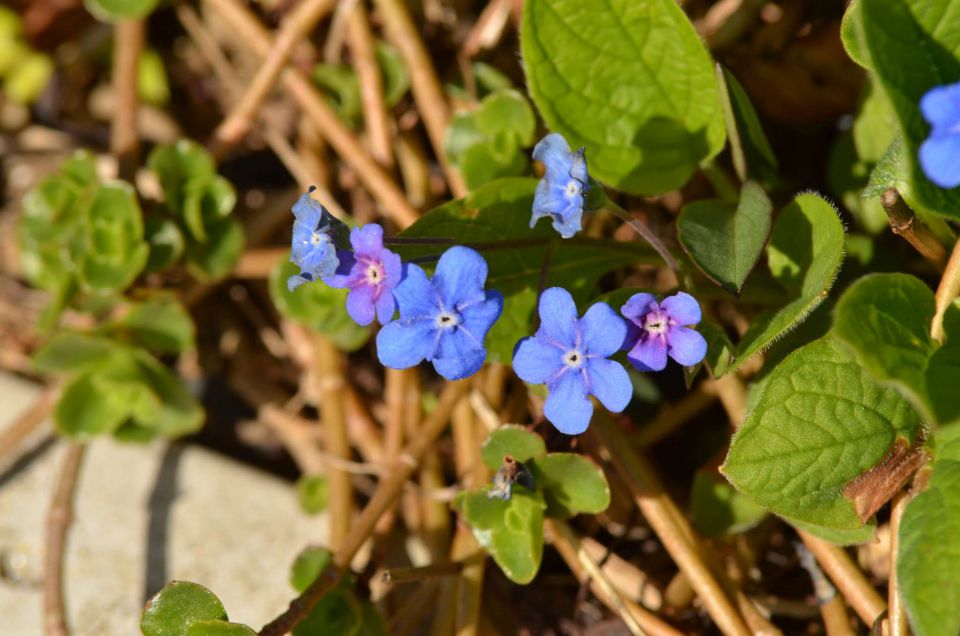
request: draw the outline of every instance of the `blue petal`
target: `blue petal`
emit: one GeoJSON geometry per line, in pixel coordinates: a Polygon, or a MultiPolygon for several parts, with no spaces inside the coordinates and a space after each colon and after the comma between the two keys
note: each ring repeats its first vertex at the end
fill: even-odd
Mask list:
{"type": "Polygon", "coordinates": [[[375,289],[368,285],[361,285],[361,286],[351,289],[347,296],[346,303],[346,309],[348,314],[355,322],[361,326],[367,326],[373,322],[375,315],[374,299],[375,289]]]}
{"type": "Polygon", "coordinates": [[[329,214],[323,206],[319,202],[312,198],[309,191],[300,196],[298,200],[292,207],[292,211],[297,221],[309,227],[311,231],[319,226],[324,215],[329,214]]]}
{"type": "Polygon", "coordinates": [[[621,364],[612,360],[602,359],[593,359],[588,362],[587,371],[589,384],[588,391],[593,395],[611,412],[620,412],[624,410],[631,400],[633,392],[632,384],[626,371],[621,364]]]}
{"type": "Polygon", "coordinates": [[[436,290],[427,277],[423,269],[414,264],[404,264],[403,269],[403,278],[394,290],[394,296],[399,307],[401,320],[424,319],[432,320],[439,310],[437,303],[438,295],[436,290]]]}
{"type": "Polygon", "coordinates": [[[572,157],[572,161],[569,174],[572,178],[577,179],[584,187],[585,191],[587,188],[589,178],[587,170],[587,166],[584,154],[585,153],[585,149],[581,147],[572,157]]]}
{"type": "Polygon", "coordinates": [[[944,188],[953,188],[960,184],[960,134],[947,134],[938,136],[931,136],[920,146],[919,155],[921,167],[928,178],[937,185],[944,188]]]}
{"type": "Polygon", "coordinates": [[[545,216],[549,216],[552,220],[554,229],[564,238],[570,238],[581,230],[583,207],[583,195],[578,193],[568,197],[565,188],[570,179],[567,177],[561,180],[550,180],[546,177],[538,183],[534,198],[530,227],[534,227],[537,221],[545,216]]]}
{"type": "Polygon", "coordinates": [[[534,337],[528,337],[520,340],[513,356],[513,368],[516,375],[526,382],[534,384],[543,384],[558,374],[565,366],[562,360],[563,351],[534,337]]]}
{"type": "Polygon", "coordinates": [[[620,316],[606,303],[600,302],[591,306],[580,321],[579,325],[581,331],[585,353],[592,356],[608,357],[620,349],[627,334],[627,329],[624,319],[620,316]]]}
{"type": "Polygon", "coordinates": [[[383,325],[388,324],[392,319],[395,312],[396,304],[391,290],[387,289],[382,289],[380,297],[376,301],[375,305],[377,320],[383,325]]]}
{"type": "Polygon", "coordinates": [[[920,107],[923,117],[936,128],[952,128],[960,124],[960,82],[951,85],[939,86],[931,89],[921,98],[920,107]]]}
{"type": "Polygon", "coordinates": [[[440,335],[438,347],[429,357],[436,358],[451,359],[468,356],[478,349],[483,349],[482,342],[478,344],[475,338],[471,334],[458,327],[443,330],[439,330],[440,335]]]}
{"type": "Polygon", "coordinates": [[[433,278],[433,284],[440,293],[445,308],[450,309],[465,303],[475,303],[484,298],[483,289],[487,274],[487,264],[483,257],[475,250],[460,246],[454,246],[445,251],[438,261],[433,278]]]}
{"type": "Polygon", "coordinates": [[[482,347],[487,334],[502,313],[503,307],[503,296],[499,291],[495,290],[486,291],[484,301],[467,307],[461,310],[461,328],[466,330],[482,347]]]}
{"type": "Polygon", "coordinates": [[[422,320],[404,321],[400,320],[391,322],[383,327],[377,335],[377,353],[379,361],[386,367],[396,369],[403,369],[415,366],[432,354],[436,332],[432,320],[422,320]]]}
{"type": "Polygon", "coordinates": [[[651,337],[645,334],[626,355],[628,360],[638,371],[661,371],[666,367],[667,359],[667,344],[662,337],[651,337]]]}
{"type": "Polygon", "coordinates": [[[703,336],[696,331],[685,327],[675,327],[668,332],[667,339],[669,355],[680,364],[686,366],[692,366],[702,361],[707,351],[707,344],[703,336]]]}
{"type": "Polygon", "coordinates": [[[371,223],[362,227],[352,228],[350,235],[350,242],[356,253],[368,257],[379,258],[380,253],[383,249],[383,231],[381,226],[375,223],[371,223]]]}
{"type": "Polygon", "coordinates": [[[532,155],[534,159],[542,162],[550,179],[562,179],[570,174],[571,164],[573,159],[569,144],[560,133],[550,133],[537,143],[533,150],[532,155]]]}
{"type": "Polygon", "coordinates": [[[569,350],[579,345],[578,322],[578,315],[576,306],[572,297],[568,291],[559,287],[553,287],[546,290],[541,294],[539,302],[539,315],[541,323],[538,335],[542,333],[546,340],[565,350],[569,350]]]}
{"type": "Polygon", "coordinates": [[[309,274],[305,274],[301,273],[289,277],[287,283],[288,290],[292,292],[305,283],[312,282],[312,278],[308,278],[309,274]]]}
{"type": "Polygon", "coordinates": [[[356,261],[352,253],[342,250],[338,250],[339,264],[334,275],[324,277],[324,282],[331,287],[340,289],[349,287],[352,276],[352,271],[356,261]]]}
{"type": "Polygon", "coordinates": [[[587,397],[584,378],[580,373],[568,371],[549,387],[549,392],[544,405],[544,415],[558,430],[568,435],[577,435],[584,432],[588,428],[593,412],[593,404],[587,397]]]}
{"type": "Polygon", "coordinates": [[[660,308],[666,312],[678,325],[689,326],[698,324],[702,318],[702,314],[700,306],[697,300],[689,294],[684,292],[679,292],[676,294],[666,298],[660,303],[660,308]]]}
{"type": "Polygon", "coordinates": [[[638,325],[642,326],[645,318],[648,313],[658,309],[655,296],[649,293],[637,293],[630,297],[626,303],[620,307],[621,314],[638,325]]]}
{"type": "Polygon", "coordinates": [[[465,355],[452,358],[435,358],[433,361],[434,368],[441,376],[448,380],[457,380],[466,378],[476,373],[483,365],[486,359],[486,349],[476,349],[469,352],[465,355]]]}
{"type": "Polygon", "coordinates": [[[565,239],[569,239],[578,233],[582,228],[582,207],[575,213],[568,216],[553,216],[553,228],[565,239]]]}

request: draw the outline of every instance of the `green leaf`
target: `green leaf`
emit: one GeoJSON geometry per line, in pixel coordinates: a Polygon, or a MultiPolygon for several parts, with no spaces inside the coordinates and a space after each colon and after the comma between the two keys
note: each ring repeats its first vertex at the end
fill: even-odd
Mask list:
{"type": "Polygon", "coordinates": [[[297,495],[300,506],[307,514],[314,515],[319,513],[326,509],[328,503],[329,493],[328,483],[326,477],[318,475],[304,475],[299,478],[296,484],[297,495]]]}
{"type": "Polygon", "coordinates": [[[953,636],[960,632],[960,581],[957,577],[960,565],[960,461],[949,459],[939,459],[934,465],[927,489],[908,504],[901,522],[900,533],[900,548],[896,561],[901,591],[913,631],[918,636],[953,636]]]}
{"type": "Polygon", "coordinates": [[[299,593],[304,592],[332,562],[333,555],[328,549],[317,547],[311,547],[302,551],[297,557],[291,569],[290,584],[299,593]]]}
{"type": "Polygon", "coordinates": [[[182,139],[173,144],[165,144],[155,147],[148,157],[147,165],[157,175],[164,193],[166,207],[177,216],[183,205],[184,194],[183,190],[187,182],[194,179],[208,180],[216,174],[216,168],[213,158],[202,146],[188,139],[182,139]]]}
{"type": "Polygon", "coordinates": [[[764,132],[758,116],[745,90],[733,74],[724,66],[723,74],[727,87],[737,130],[740,136],[749,174],[764,180],[771,180],[776,178],[779,166],[775,155],[764,132]]]}
{"type": "Polygon", "coordinates": [[[708,345],[707,353],[702,363],[707,365],[714,377],[720,377],[726,373],[734,356],[734,348],[727,334],[720,327],[708,322],[702,322],[696,328],[704,337],[708,345]]]}
{"type": "Polygon", "coordinates": [[[936,347],[929,334],[931,321],[935,311],[934,295],[922,281],[910,275],[895,273],[865,275],[848,288],[838,302],[834,314],[834,331],[838,337],[851,347],[857,360],[877,379],[897,387],[917,407],[929,413],[926,386],[926,372],[928,360],[936,347]]]}
{"type": "Polygon", "coordinates": [[[518,91],[512,89],[498,90],[483,98],[476,113],[477,128],[488,137],[495,137],[503,132],[511,132],[521,147],[530,147],[533,143],[536,126],[536,120],[532,109],[526,98],[518,91]]]}
{"type": "Polygon", "coordinates": [[[52,58],[47,54],[31,51],[23,51],[23,55],[9,71],[4,80],[3,87],[3,93],[6,99],[17,104],[30,104],[38,100],[46,88],[55,70],[55,64],[52,58]]]}
{"type": "Polygon", "coordinates": [[[695,201],[686,205],[677,221],[678,238],[682,246],[697,266],[713,281],[735,294],[739,294],[745,280],[759,258],[770,232],[772,205],[764,190],[754,182],[746,182],[741,192],[739,203],[734,204],[718,200],[695,201]]]}
{"type": "Polygon", "coordinates": [[[798,324],[823,301],[833,284],[843,259],[844,231],[836,212],[831,205],[815,194],[807,193],[799,195],[783,210],[775,221],[767,249],[768,265],[773,276],[788,293],[788,301],[784,306],[767,312],[755,318],[738,345],[737,357],[731,368],[735,369],[755,354],[766,348],[798,324]]]}
{"type": "Polygon", "coordinates": [[[682,187],[702,161],[717,155],[725,143],[725,127],[713,63],[693,27],[675,0],[634,0],[622,3],[588,3],[577,0],[530,0],[524,3],[520,45],[530,94],[549,128],[564,135],[573,148],[585,145],[591,174],[601,181],[633,194],[655,194],[682,187]]]}
{"type": "Polygon", "coordinates": [[[173,265],[183,254],[185,247],[185,241],[182,233],[176,223],[169,219],[156,216],[148,216],[144,223],[144,234],[150,250],[148,260],[144,270],[148,273],[153,273],[162,271],[173,265]]]}
{"type": "Polygon", "coordinates": [[[206,237],[206,242],[188,241],[185,254],[188,270],[200,279],[215,280],[227,276],[233,269],[245,246],[245,236],[241,225],[233,219],[224,219],[219,222],[205,227],[206,237]]]}
{"type": "Polygon", "coordinates": [[[312,74],[312,80],[329,95],[334,109],[343,120],[352,126],[356,126],[362,119],[361,95],[358,77],[350,66],[342,64],[317,64],[314,68],[312,74]]]}
{"type": "Polygon", "coordinates": [[[877,523],[875,518],[870,520],[860,528],[852,529],[838,529],[807,523],[784,517],[789,524],[796,528],[807,532],[817,537],[835,544],[843,546],[856,545],[877,541],[877,523]]]}
{"type": "Polygon", "coordinates": [[[152,105],[163,107],[169,102],[170,96],[169,82],[163,60],[155,49],[149,48],[143,50],[138,58],[137,71],[137,92],[141,100],[152,105]]]}
{"type": "Polygon", "coordinates": [[[388,106],[395,106],[410,88],[410,80],[406,65],[397,50],[383,41],[377,41],[375,48],[375,54],[381,69],[384,85],[384,99],[388,106]]]}
{"type": "Polygon", "coordinates": [[[558,518],[567,518],[580,513],[598,514],[606,510],[610,503],[610,490],[602,470],[588,458],[582,455],[571,453],[552,453],[545,456],[532,459],[529,465],[537,486],[542,493],[547,506],[545,514],[549,517],[558,518]]]}
{"type": "Polygon", "coordinates": [[[942,215],[960,217],[960,193],[955,189],[944,189],[934,184],[923,174],[918,157],[919,148],[929,133],[929,126],[922,118],[919,108],[920,99],[931,88],[956,81],[960,74],[960,60],[957,55],[960,45],[960,32],[950,27],[958,4],[953,0],[859,0],[847,26],[848,41],[856,40],[854,47],[858,60],[874,72],[879,87],[890,103],[896,116],[895,130],[903,138],[905,159],[903,176],[909,183],[919,206],[942,215]]]}
{"type": "Polygon", "coordinates": [[[158,0],[85,0],[85,5],[88,11],[101,21],[110,22],[117,22],[122,20],[142,18],[150,13],[157,6],[158,0]]]}
{"type": "Polygon", "coordinates": [[[857,363],[852,354],[834,338],[828,336],[799,349],[785,359],[767,377],[763,391],[734,437],[722,472],[737,489],[777,514],[804,522],[842,530],[852,530],[862,527],[852,501],[843,496],[843,488],[852,480],[875,466],[883,459],[898,437],[912,438],[921,425],[917,415],[895,390],[882,387],[857,363]]]}
{"type": "Polygon", "coordinates": [[[122,317],[108,325],[106,330],[111,336],[127,343],[141,346],[149,350],[162,353],[178,353],[195,347],[195,330],[192,318],[182,304],[172,294],[160,294],[143,302],[131,304],[127,311],[122,317]]]}
{"type": "Polygon", "coordinates": [[[307,617],[293,628],[292,632],[294,636],[323,636],[328,635],[357,636],[363,624],[363,608],[360,603],[350,591],[340,588],[336,588],[325,595],[316,606],[312,609],[307,617]]]}
{"type": "Polygon", "coordinates": [[[120,347],[109,339],[94,335],[69,331],[61,331],[55,335],[34,354],[33,359],[35,368],[42,373],[69,372],[77,372],[99,363],[117,352],[120,347]]]}
{"type": "MultiPolygon", "coordinates": [[[[481,250],[490,268],[486,288],[499,290],[505,297],[503,313],[488,335],[485,343],[492,361],[510,361],[516,341],[531,334],[542,267],[551,244],[557,246],[545,280],[545,287],[559,286],[569,290],[578,303],[591,297],[596,282],[604,274],[619,267],[647,262],[658,262],[652,251],[640,244],[575,237],[564,241],[546,222],[529,229],[536,180],[515,178],[498,180],[481,186],[464,199],[453,201],[429,212],[402,233],[402,237],[446,237],[481,250]],[[493,241],[515,241],[519,244],[486,247],[482,244],[493,241]]],[[[404,246],[395,250],[404,258],[442,253],[443,247],[404,246]]]]}
{"type": "Polygon", "coordinates": [[[719,479],[711,472],[700,470],[695,474],[691,490],[691,510],[696,527],[706,536],[712,537],[743,532],[757,525],[767,514],[765,509],[734,489],[727,483],[719,479]]]}
{"type": "Polygon", "coordinates": [[[186,636],[256,636],[256,632],[248,626],[241,624],[228,622],[221,620],[204,620],[192,623],[186,632],[186,636]]]}
{"type": "Polygon", "coordinates": [[[312,329],[323,333],[331,339],[339,349],[346,351],[355,351],[364,346],[370,337],[372,328],[358,326],[345,311],[345,304],[348,290],[331,288],[321,281],[305,284],[291,293],[287,286],[287,279],[300,271],[295,264],[285,261],[275,268],[271,274],[269,282],[269,289],[272,300],[281,314],[312,329]]]}
{"type": "Polygon", "coordinates": [[[119,383],[94,373],[85,373],[75,378],[66,385],[54,411],[54,421],[58,432],[74,439],[81,440],[112,432],[131,416],[132,402],[144,396],[137,391],[141,388],[135,383],[119,383]]]}
{"type": "Polygon", "coordinates": [[[521,426],[512,424],[506,424],[493,431],[484,442],[481,451],[481,456],[484,463],[488,468],[494,471],[500,468],[503,464],[504,455],[512,455],[517,462],[523,463],[546,454],[546,447],[543,438],[521,426]]]}
{"type": "Polygon", "coordinates": [[[187,636],[190,626],[199,621],[218,620],[227,621],[227,615],[223,605],[212,592],[198,584],[184,581],[171,581],[147,603],[141,618],[140,627],[144,636],[187,636]]]}
{"type": "Polygon", "coordinates": [[[78,263],[81,283],[90,291],[119,291],[129,286],[146,265],[149,249],[143,238],[142,213],[133,187],[123,181],[102,182],[83,207],[84,222],[81,242],[77,243],[71,250],[74,261],[78,263]]]}
{"type": "Polygon", "coordinates": [[[474,536],[480,545],[489,552],[506,576],[515,583],[524,584],[529,583],[537,573],[542,558],[543,544],[543,524],[545,504],[539,495],[528,491],[522,486],[514,485],[511,498],[507,501],[487,496],[487,489],[470,491],[463,494],[458,501],[459,510],[471,528],[474,536]]]}

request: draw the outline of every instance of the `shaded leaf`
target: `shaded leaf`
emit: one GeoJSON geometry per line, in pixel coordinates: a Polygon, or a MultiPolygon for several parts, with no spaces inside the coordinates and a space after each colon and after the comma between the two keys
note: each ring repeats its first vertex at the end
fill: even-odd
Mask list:
{"type": "Polygon", "coordinates": [[[493,431],[484,442],[481,450],[481,454],[484,464],[490,469],[495,471],[501,467],[505,456],[510,454],[517,462],[524,463],[533,458],[539,457],[546,454],[546,447],[542,438],[538,435],[519,425],[506,424],[493,431]]]}
{"type": "Polygon", "coordinates": [[[552,453],[545,456],[534,458],[530,463],[530,469],[534,476],[535,482],[542,493],[547,506],[545,515],[555,518],[567,518],[580,513],[598,514],[606,510],[610,503],[610,489],[602,470],[595,463],[585,456],[572,453],[552,453]]]}

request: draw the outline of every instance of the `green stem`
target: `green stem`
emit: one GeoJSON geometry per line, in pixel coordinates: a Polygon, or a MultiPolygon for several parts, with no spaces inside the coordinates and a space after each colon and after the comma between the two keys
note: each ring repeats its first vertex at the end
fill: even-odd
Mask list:
{"type": "Polygon", "coordinates": [[[607,197],[603,207],[614,214],[638,233],[659,255],[671,270],[673,270],[677,276],[678,281],[682,280],[678,264],[677,262],[664,245],[646,226],[638,222],[625,210],[607,197]]]}

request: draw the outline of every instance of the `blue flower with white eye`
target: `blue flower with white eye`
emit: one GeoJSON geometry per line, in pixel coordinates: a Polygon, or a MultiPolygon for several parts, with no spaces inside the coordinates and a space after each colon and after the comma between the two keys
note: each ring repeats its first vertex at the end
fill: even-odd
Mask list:
{"type": "Polygon", "coordinates": [[[606,303],[595,303],[580,319],[572,296],[565,289],[554,287],[544,291],[539,300],[540,327],[534,336],[520,340],[514,352],[513,367],[518,376],[526,382],[534,384],[546,384],[549,392],[544,405],[544,416],[560,431],[569,435],[577,435],[588,429],[594,406],[587,396],[592,394],[610,411],[619,412],[626,408],[632,396],[632,386],[627,373],[621,364],[606,358],[620,349],[627,334],[626,322],[606,303]]]}
{"type": "Polygon", "coordinates": [[[347,314],[362,327],[371,324],[376,316],[381,324],[387,324],[392,319],[395,308],[393,289],[399,284],[402,274],[402,264],[399,256],[383,247],[383,230],[378,224],[370,224],[360,228],[351,229],[350,240],[353,253],[343,250],[339,252],[340,263],[334,275],[325,277],[324,282],[335,288],[350,288],[346,303],[347,314]]]}
{"type": "Polygon", "coordinates": [[[924,173],[931,181],[943,188],[952,188],[960,185],[960,82],[954,84],[936,87],[927,92],[920,101],[920,107],[923,117],[933,126],[929,136],[920,147],[919,154],[920,163],[924,173]]]}
{"type": "Polygon", "coordinates": [[[303,194],[292,208],[295,217],[292,235],[290,260],[300,268],[301,272],[287,279],[288,289],[292,292],[302,284],[335,274],[339,263],[337,251],[332,234],[341,222],[334,217],[318,202],[310,196],[311,190],[303,194]]]}
{"type": "Polygon", "coordinates": [[[683,366],[692,366],[702,361],[707,351],[707,343],[702,335],[690,327],[700,322],[702,315],[699,304],[693,296],[684,292],[680,292],[658,303],[652,294],[640,293],[633,295],[621,308],[621,312],[630,322],[630,330],[623,347],[628,350],[627,359],[639,371],[660,371],[666,367],[668,355],[683,366]]]}
{"type": "Polygon", "coordinates": [[[439,374],[449,380],[458,380],[475,374],[486,361],[485,337],[503,310],[503,296],[497,291],[484,289],[488,270],[486,262],[478,252],[462,246],[453,246],[439,258],[432,280],[417,264],[405,264],[403,278],[393,291],[399,310],[399,318],[383,327],[377,335],[377,351],[380,362],[387,367],[397,369],[411,368],[424,360],[430,360],[439,374]]]}
{"type": "Polygon", "coordinates": [[[545,174],[538,184],[535,193],[530,228],[534,227],[537,221],[543,217],[551,217],[554,229],[564,238],[570,238],[581,230],[581,222],[584,209],[584,195],[588,189],[588,175],[583,147],[573,153],[564,137],[557,133],[551,133],[542,139],[533,149],[533,158],[544,163],[545,174]]]}

